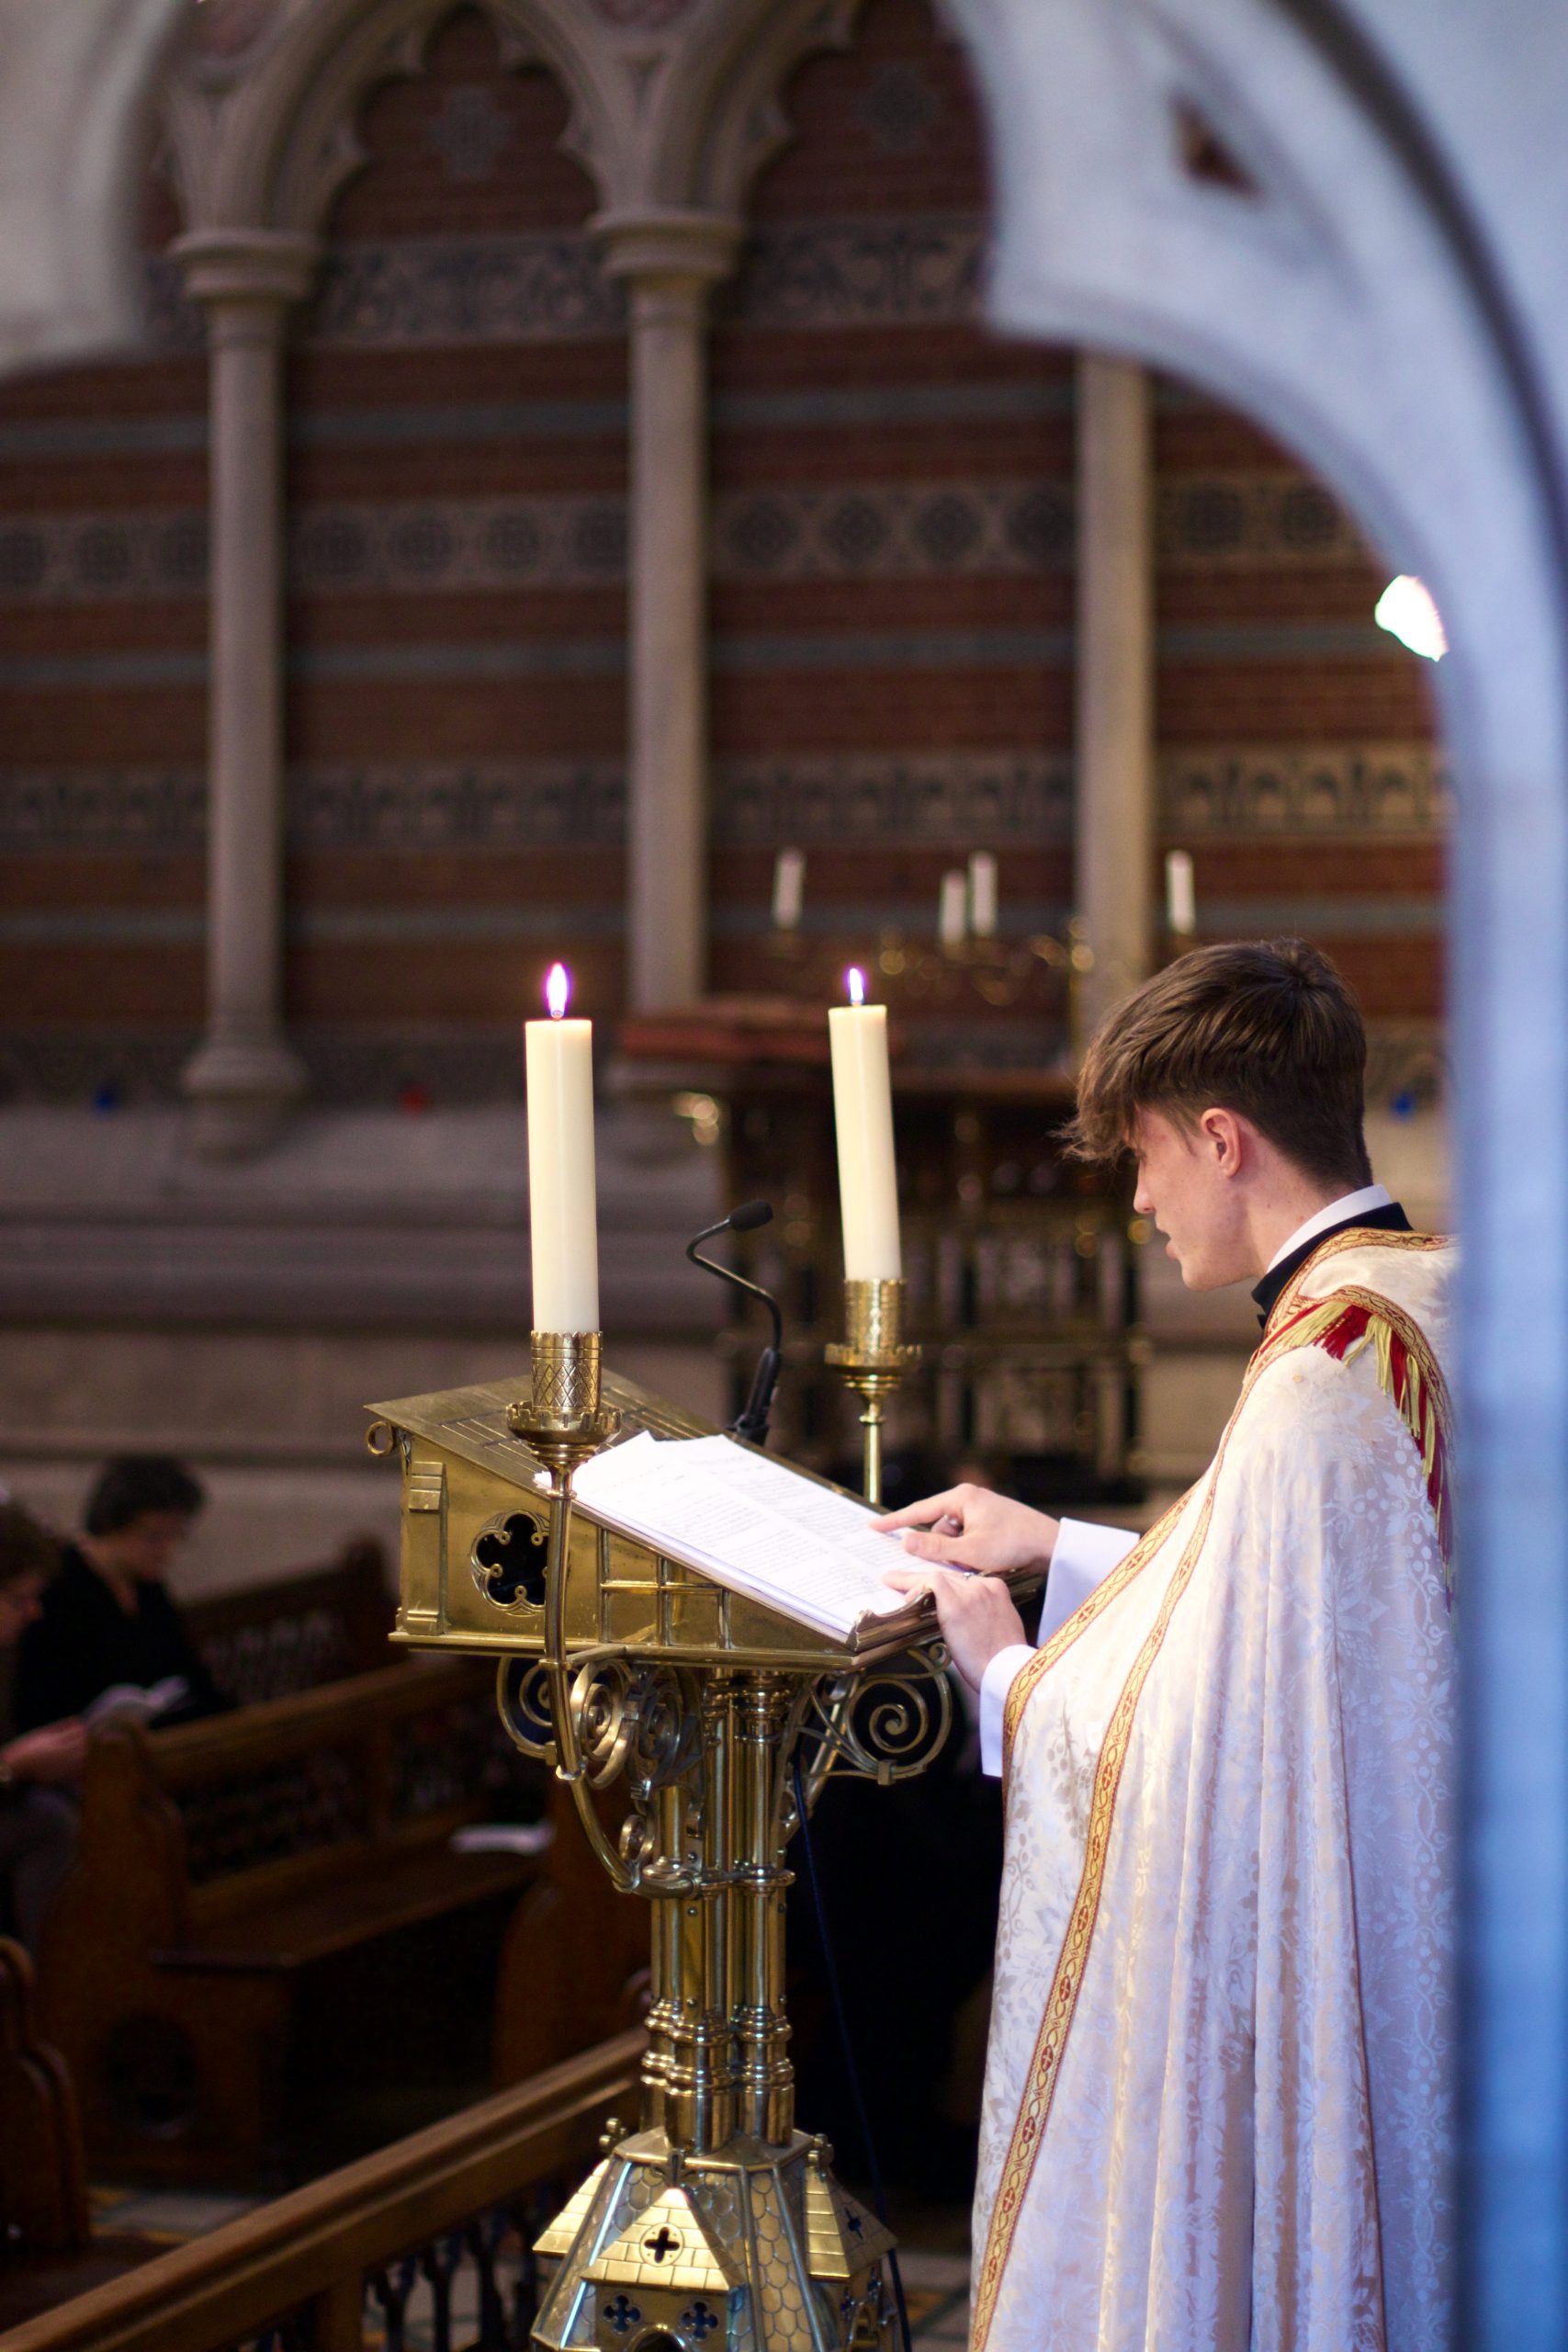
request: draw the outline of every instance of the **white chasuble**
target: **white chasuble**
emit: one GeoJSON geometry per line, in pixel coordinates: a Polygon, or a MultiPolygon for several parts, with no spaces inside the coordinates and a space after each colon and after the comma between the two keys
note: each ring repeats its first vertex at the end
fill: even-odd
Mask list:
{"type": "Polygon", "coordinates": [[[1330,1236],[1280,1295],[1212,1469],[1021,1670],[1008,1696],[1006,1856],[976,2202],[974,2346],[983,2352],[1443,2352],[1449,2331],[1454,1643],[1447,1585],[1448,1351],[1456,1251],[1436,1238],[1358,1229],[1330,1236]]]}

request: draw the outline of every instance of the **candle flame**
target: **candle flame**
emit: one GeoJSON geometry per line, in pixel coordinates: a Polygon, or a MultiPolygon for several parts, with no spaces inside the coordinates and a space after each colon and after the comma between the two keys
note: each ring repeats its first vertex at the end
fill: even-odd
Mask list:
{"type": "Polygon", "coordinates": [[[857,1007],[863,1005],[865,993],[863,974],[859,967],[850,967],[846,973],[846,987],[852,1004],[857,1007]]]}
{"type": "Polygon", "coordinates": [[[560,1020],[565,1013],[570,993],[570,977],[564,966],[558,962],[552,967],[546,983],[546,999],[549,1015],[552,1020],[560,1020]]]}

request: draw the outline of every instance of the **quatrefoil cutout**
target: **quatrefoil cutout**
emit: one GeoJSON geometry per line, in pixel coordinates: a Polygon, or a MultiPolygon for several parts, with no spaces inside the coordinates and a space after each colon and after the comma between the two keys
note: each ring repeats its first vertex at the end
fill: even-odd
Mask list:
{"type": "Polygon", "coordinates": [[[477,1586],[484,1597],[500,1606],[540,1608],[545,1599],[547,1537],[545,1522],[526,1513],[516,1512],[489,1522],[475,1540],[471,1554],[471,1566],[477,1586]]]}

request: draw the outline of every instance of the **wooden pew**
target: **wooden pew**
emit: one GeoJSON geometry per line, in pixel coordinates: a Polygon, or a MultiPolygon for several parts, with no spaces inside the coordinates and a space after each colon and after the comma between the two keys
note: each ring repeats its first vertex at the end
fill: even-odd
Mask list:
{"type": "Polygon", "coordinates": [[[242,2181],[276,2178],[285,2165],[286,2085],[302,1987],[312,1972],[430,1923],[516,1897],[541,1874],[538,1860],[512,1854],[455,1854],[451,1832],[483,1815],[483,1767],[498,1738],[490,1664],[457,1657],[401,1663],[301,1694],[158,1734],[118,1724],[94,1736],[85,1779],[81,1852],[45,1923],[39,1966],[42,2024],[73,2069],[91,2160],[107,2173],[242,2181]]]}
{"type": "Polygon", "coordinates": [[[11,1939],[0,1939],[0,2335],[24,2319],[56,2307],[68,2297],[95,2288],[162,2251],[141,2233],[120,2232],[92,2237],[85,2161],[75,2102],[67,2069],[59,2052],[40,2039],[34,2012],[33,1974],[26,1951],[11,1939]]]}
{"type": "Polygon", "coordinates": [[[301,2188],[22,2325],[5,2338],[6,2352],[223,2352],[261,2340],[311,2346],[313,2352],[359,2352],[401,2330],[411,2296],[424,2296],[434,2341],[473,2342],[472,2324],[453,2329],[454,2290],[475,2278],[484,2345],[525,2343],[536,2290],[531,2242],[593,2163],[609,2118],[634,2119],[643,2037],[630,2033],[583,2053],[522,2086],[301,2188]]]}
{"type": "Polygon", "coordinates": [[[394,1615],[384,1548],[375,1537],[350,1538],[333,1562],[260,1585],[185,1604],[183,1611],[192,1639],[219,1688],[238,1706],[254,1705],[392,1663],[387,1639],[394,1615]]]}

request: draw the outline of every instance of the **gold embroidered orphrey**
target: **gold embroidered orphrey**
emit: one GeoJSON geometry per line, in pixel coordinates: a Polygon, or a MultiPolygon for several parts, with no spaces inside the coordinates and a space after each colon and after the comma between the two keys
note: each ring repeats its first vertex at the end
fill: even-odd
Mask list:
{"type": "MultiPolygon", "coordinates": [[[[1387,1390],[1385,1331],[1397,1335],[1418,1375],[1416,1389],[1439,1461],[1449,1449],[1451,1416],[1444,1377],[1423,1332],[1402,1309],[1378,1293],[1355,1286],[1304,1306],[1301,1295],[1306,1277],[1346,1250],[1372,1247],[1425,1251],[1448,1247],[1447,1237],[1352,1227],[1329,1237],[1299,1268],[1276,1302],[1208,1474],[1201,1506],[1153,1625],[1139,1650],[1108,1724],[1095,1775],[1083,1867],[998,2186],[975,2294],[970,2352],[984,2352],[1017,2225],[1043,2136],[1094,1933],[1120,1783],[1139,1700],[1182,1594],[1190,1583],[1210,1527],[1218,1481],[1230,1439],[1258,1380],[1274,1363],[1299,1347],[1323,1344],[1329,1309],[1362,1308],[1371,1318],[1366,1339],[1378,1345],[1380,1375],[1387,1390]]],[[[1007,1696],[1004,1723],[1004,1783],[1008,1778],[1018,1724],[1036,1683],[1153,1559],[1191,1500],[1195,1487],[1171,1507],[1016,1676],[1007,1696]]],[[[1429,1480],[1434,1475],[1433,1448],[1412,1428],[1429,1480]]],[[[1447,1509],[1438,1504],[1438,1531],[1446,1529],[1447,1509]]]]}

